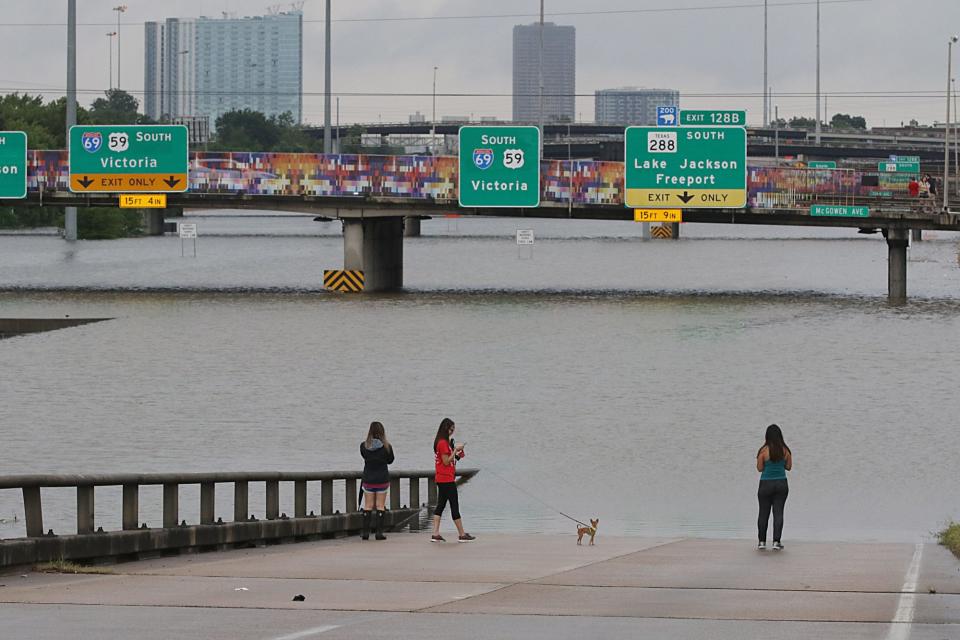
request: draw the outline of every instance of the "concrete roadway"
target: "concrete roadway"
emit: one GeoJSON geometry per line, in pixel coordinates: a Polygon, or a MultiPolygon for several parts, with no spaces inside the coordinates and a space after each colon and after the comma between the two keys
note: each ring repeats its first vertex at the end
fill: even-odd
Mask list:
{"type": "Polygon", "coordinates": [[[525,638],[688,638],[693,640],[804,639],[954,640],[960,638],[960,561],[937,545],[820,543],[791,543],[784,552],[757,552],[750,541],[724,540],[615,538],[599,534],[595,547],[575,545],[575,536],[485,535],[473,544],[430,544],[426,534],[392,534],[385,543],[354,538],[118,564],[110,575],[0,575],[0,638],[38,640],[107,638],[246,640],[428,639],[525,638]],[[303,593],[305,602],[291,600],[303,593]]]}

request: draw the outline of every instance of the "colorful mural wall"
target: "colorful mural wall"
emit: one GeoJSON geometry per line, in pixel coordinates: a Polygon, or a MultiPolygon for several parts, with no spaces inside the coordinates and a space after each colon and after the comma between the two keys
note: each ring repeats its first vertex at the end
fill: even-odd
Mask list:
{"type": "MultiPolygon", "coordinates": [[[[456,203],[457,199],[457,158],[448,156],[404,156],[334,155],[258,152],[193,152],[191,158],[189,179],[191,192],[283,196],[366,196],[456,203]]],[[[894,194],[906,193],[906,183],[881,175],[869,186],[863,186],[865,172],[850,170],[805,169],[748,166],[749,207],[802,207],[811,201],[829,196],[837,199],[875,196],[878,188],[894,194]]],[[[542,162],[542,202],[568,203],[572,194],[574,206],[622,204],[624,167],[622,163],[584,160],[562,161],[551,160],[542,162]]],[[[30,151],[28,185],[29,191],[68,191],[67,151],[30,151]]]]}

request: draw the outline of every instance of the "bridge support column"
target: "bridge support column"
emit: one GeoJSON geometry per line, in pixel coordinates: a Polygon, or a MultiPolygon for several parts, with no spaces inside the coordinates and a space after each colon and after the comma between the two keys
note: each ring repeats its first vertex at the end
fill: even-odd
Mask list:
{"type": "Polygon", "coordinates": [[[922,229],[913,228],[915,229],[911,229],[911,240],[914,242],[918,242],[923,240],[922,233],[922,229]]]}
{"type": "Polygon", "coordinates": [[[164,227],[165,209],[140,209],[143,220],[144,235],[149,236],[159,236],[164,234],[164,227]]]}
{"type": "Polygon", "coordinates": [[[651,227],[649,222],[641,222],[642,227],[641,232],[641,236],[643,240],[651,240],[651,227]]]}
{"type": "Polygon", "coordinates": [[[404,237],[421,237],[421,218],[414,216],[408,216],[404,218],[404,237]]]}
{"type": "Polygon", "coordinates": [[[675,240],[680,239],[680,223],[671,223],[671,229],[672,233],[671,238],[675,240]]]}
{"type": "Polygon", "coordinates": [[[344,268],[350,270],[358,269],[364,271],[365,287],[366,292],[391,291],[402,289],[403,284],[403,251],[404,219],[400,217],[387,217],[383,218],[344,219],[344,268]]]}
{"type": "Polygon", "coordinates": [[[887,232],[888,256],[888,300],[892,303],[905,303],[907,299],[907,248],[909,244],[908,230],[891,228],[887,232]]]}

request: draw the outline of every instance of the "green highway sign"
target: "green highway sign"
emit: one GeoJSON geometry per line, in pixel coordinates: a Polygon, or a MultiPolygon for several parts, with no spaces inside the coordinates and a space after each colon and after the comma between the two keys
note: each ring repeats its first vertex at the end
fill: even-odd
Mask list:
{"type": "Polygon", "coordinates": [[[838,164],[834,161],[808,161],[808,168],[819,169],[836,169],[838,164]]]}
{"type": "Polygon", "coordinates": [[[920,173],[920,165],[919,161],[915,162],[893,161],[885,161],[878,163],[878,171],[883,172],[916,173],[920,173]]]}
{"type": "Polygon", "coordinates": [[[24,199],[27,194],[27,135],[23,132],[0,131],[0,199],[24,199]]]}
{"type": "Polygon", "coordinates": [[[910,163],[910,162],[920,164],[920,156],[904,156],[892,155],[888,158],[893,162],[903,162],[910,163]]]}
{"type": "Polygon", "coordinates": [[[733,126],[746,127],[746,111],[738,110],[682,110],[680,113],[680,125],[685,126],[733,126]]]}
{"type": "Polygon", "coordinates": [[[71,126],[69,134],[69,148],[70,190],[75,193],[185,192],[188,188],[188,127],[181,125],[115,125],[87,126],[71,126]]]}
{"type": "Polygon", "coordinates": [[[893,197],[893,192],[888,190],[881,190],[877,191],[868,191],[868,196],[875,197],[889,198],[893,197]]]}
{"type": "Polygon", "coordinates": [[[869,217],[869,208],[865,206],[829,205],[812,205],[810,211],[810,216],[829,217],[869,217]]]}
{"type": "Polygon", "coordinates": [[[746,130],[742,127],[695,127],[671,129],[662,127],[628,127],[625,131],[625,207],[639,209],[674,208],[741,208],[746,206],[747,197],[746,146],[746,130]]]}
{"type": "Polygon", "coordinates": [[[461,207],[505,207],[532,208],[540,205],[540,130],[534,126],[462,126],[459,131],[459,203],[461,207]]]}

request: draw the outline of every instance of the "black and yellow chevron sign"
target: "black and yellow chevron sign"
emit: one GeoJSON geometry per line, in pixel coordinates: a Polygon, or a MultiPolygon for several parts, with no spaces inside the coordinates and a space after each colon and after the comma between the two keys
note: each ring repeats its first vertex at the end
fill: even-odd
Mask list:
{"type": "Polygon", "coordinates": [[[328,290],[343,292],[362,292],[364,289],[364,272],[359,270],[324,270],[324,287],[328,290]]]}
{"type": "Polygon", "coordinates": [[[673,237],[672,228],[669,224],[663,224],[661,225],[652,225],[650,230],[652,238],[669,239],[673,237]]]}

